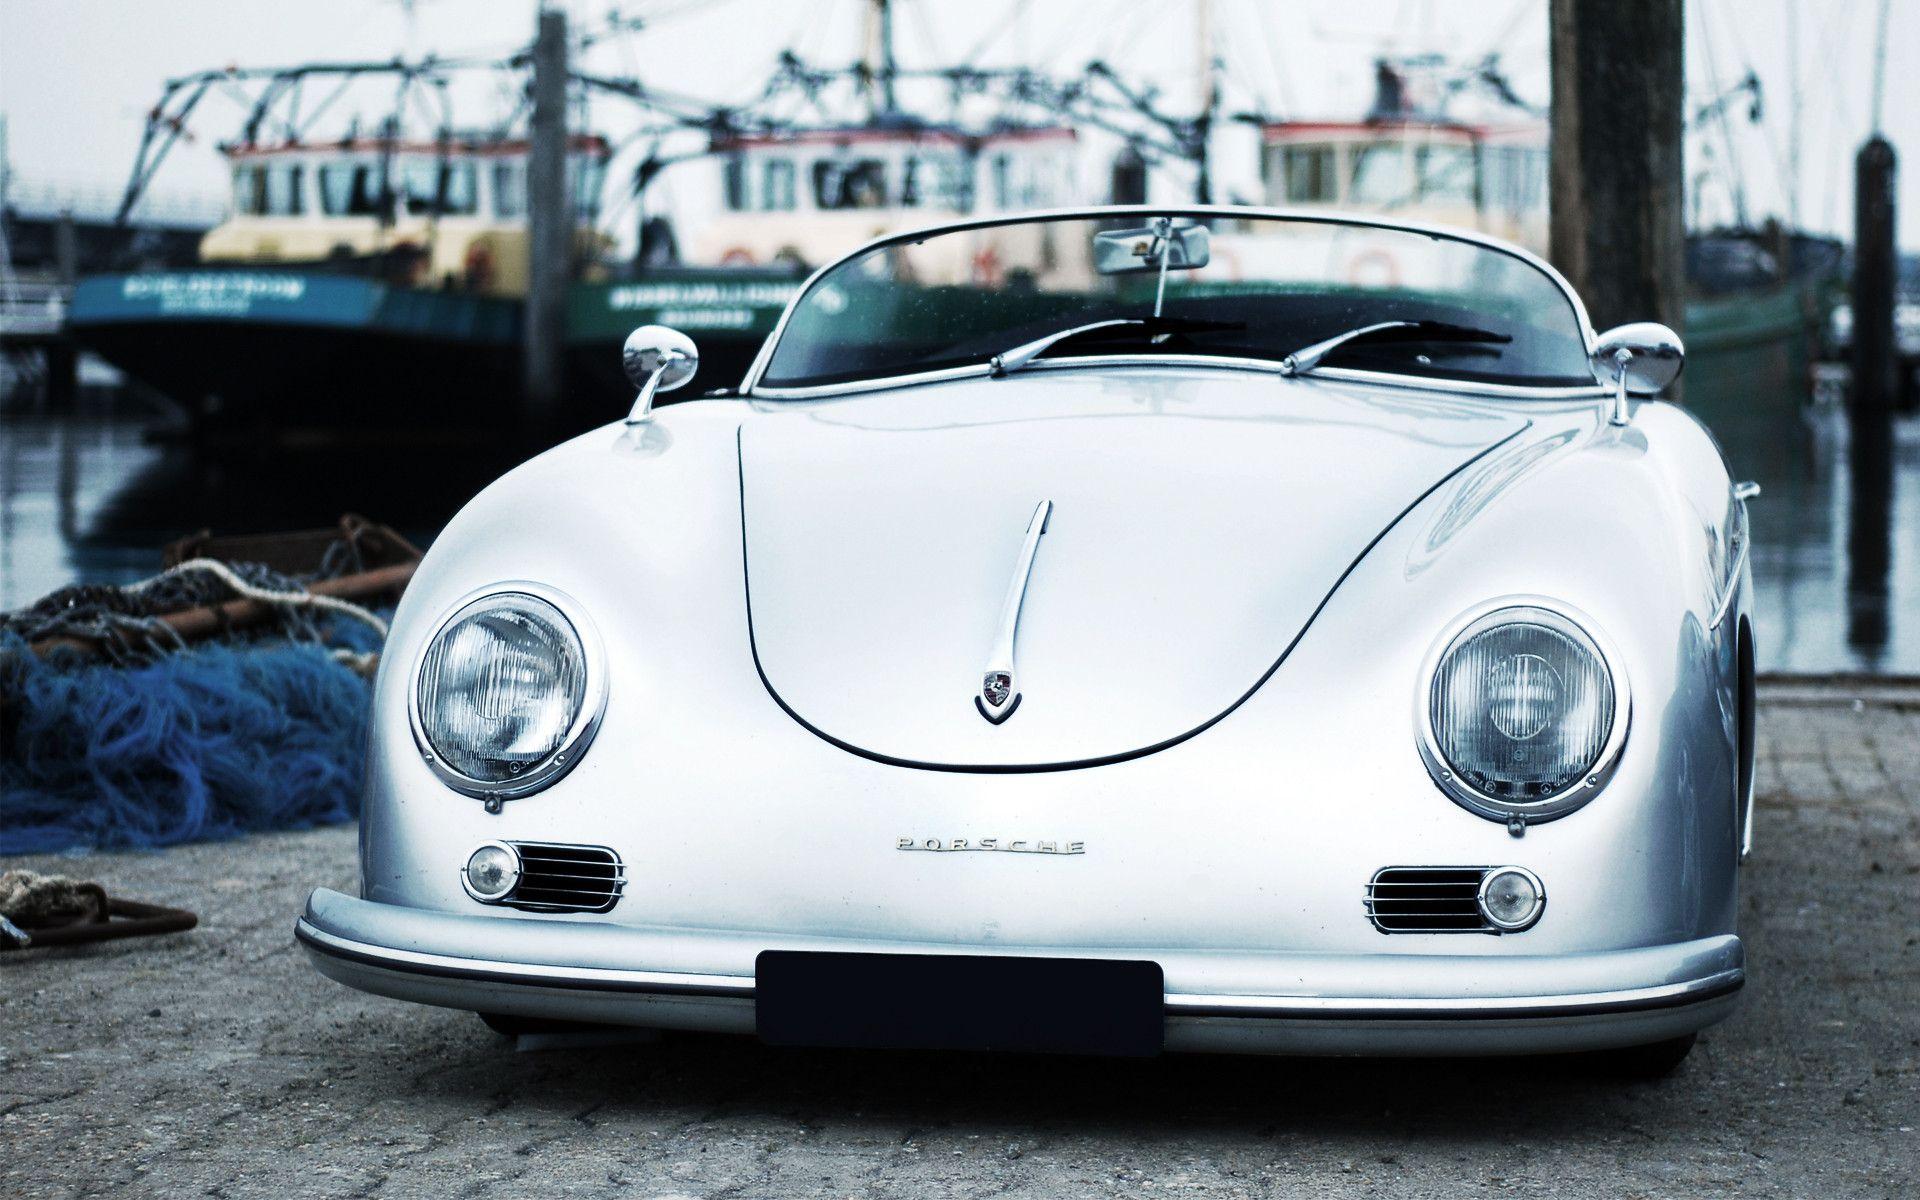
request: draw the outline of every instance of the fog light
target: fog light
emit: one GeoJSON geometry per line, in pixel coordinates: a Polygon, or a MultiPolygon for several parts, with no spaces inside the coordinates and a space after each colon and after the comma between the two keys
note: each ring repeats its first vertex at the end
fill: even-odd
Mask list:
{"type": "Polygon", "coordinates": [[[1538,920],[1545,903],[1544,889],[1539,879],[1529,871],[1518,867],[1502,867],[1490,871],[1484,878],[1477,897],[1480,911],[1489,924],[1502,931],[1513,932],[1529,928],[1538,920]]]}
{"type": "Polygon", "coordinates": [[[510,846],[496,842],[484,844],[473,852],[464,869],[462,879],[466,892],[477,900],[488,903],[498,902],[510,894],[518,884],[522,872],[518,853],[510,846]]]}

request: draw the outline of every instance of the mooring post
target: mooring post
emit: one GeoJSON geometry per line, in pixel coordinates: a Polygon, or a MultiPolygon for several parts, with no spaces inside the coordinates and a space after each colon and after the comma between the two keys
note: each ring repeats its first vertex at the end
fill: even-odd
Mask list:
{"type": "Polygon", "coordinates": [[[1683,332],[1684,293],[1682,0],[1550,0],[1551,109],[1550,258],[1582,295],[1597,330],[1634,320],[1657,320],[1683,332]]]}
{"type": "Polygon", "coordinates": [[[1877,133],[1864,144],[1856,157],[1856,222],[1854,274],[1852,284],[1852,374],[1849,397],[1848,642],[1873,662],[1886,643],[1889,629],[1888,586],[1892,561],[1893,445],[1892,417],[1898,391],[1895,309],[1896,257],[1895,232],[1896,155],[1891,145],[1877,133]]]}
{"type": "Polygon", "coordinates": [[[1897,161],[1893,147],[1877,133],[1864,144],[1856,156],[1856,221],[1855,262],[1851,299],[1853,352],[1851,402],[1856,412],[1890,412],[1896,392],[1895,313],[1896,251],[1895,240],[1895,188],[1897,161]]]}
{"type": "Polygon", "coordinates": [[[538,30],[533,52],[532,106],[528,168],[528,279],[523,346],[523,422],[529,435],[549,438],[557,431],[564,394],[564,330],[566,290],[571,276],[573,225],[567,185],[567,73],[566,16],[561,12],[544,8],[538,15],[538,30]]]}

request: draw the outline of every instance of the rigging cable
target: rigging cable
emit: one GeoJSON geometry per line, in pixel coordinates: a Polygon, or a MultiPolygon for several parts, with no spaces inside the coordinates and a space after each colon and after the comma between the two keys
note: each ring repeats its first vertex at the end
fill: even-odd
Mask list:
{"type": "Polygon", "coordinates": [[[1720,85],[1706,5],[1697,8],[1704,63],[1711,97],[1710,106],[1718,123],[1726,158],[1724,169],[1734,208],[1735,224],[1744,228],[1747,223],[1744,189],[1737,152],[1726,117],[1724,101],[1725,97],[1720,85]]]}
{"type": "MultiPolygon", "coordinates": [[[[1784,202],[1789,195],[1788,170],[1783,160],[1782,151],[1766,125],[1762,123],[1759,129],[1761,139],[1768,152],[1769,161],[1773,171],[1775,185],[1784,202]]],[[[1755,110],[1761,105],[1758,74],[1754,67],[1752,56],[1747,52],[1738,20],[1730,20],[1727,24],[1737,57],[1746,71],[1745,80],[1752,84],[1755,110]]]]}
{"type": "MultiPolygon", "coordinates": [[[[1829,79],[1840,79],[1846,76],[1837,69],[1836,44],[1850,26],[1856,10],[1854,0],[1842,0],[1842,7],[1831,21],[1823,23],[1822,40],[1822,57],[1829,79]]],[[[1833,146],[1843,145],[1854,124],[1843,89],[1831,88],[1822,92],[1827,102],[1828,125],[1833,146]]],[[[1829,177],[1822,226],[1830,230],[1837,228],[1841,188],[1829,177]]]]}

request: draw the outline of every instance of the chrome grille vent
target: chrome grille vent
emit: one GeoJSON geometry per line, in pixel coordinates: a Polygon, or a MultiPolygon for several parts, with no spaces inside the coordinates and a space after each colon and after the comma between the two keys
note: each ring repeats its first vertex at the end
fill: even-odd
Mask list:
{"type": "Polygon", "coordinates": [[[615,851],[603,847],[525,842],[510,842],[520,857],[522,874],[515,889],[502,903],[525,910],[606,912],[616,905],[625,885],[624,867],[615,851]]]}
{"type": "Polygon", "coordinates": [[[1378,870],[1366,888],[1366,910],[1374,926],[1383,933],[1498,933],[1480,912],[1477,897],[1483,880],[1492,867],[1391,867],[1378,870]]]}

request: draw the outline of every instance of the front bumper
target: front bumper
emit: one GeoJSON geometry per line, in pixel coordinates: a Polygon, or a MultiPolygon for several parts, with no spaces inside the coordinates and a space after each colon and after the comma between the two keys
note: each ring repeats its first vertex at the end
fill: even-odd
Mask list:
{"type": "Polygon", "coordinates": [[[1729,1016],[1744,980],[1743,949],[1735,935],[1630,950],[1554,955],[1301,954],[1133,948],[966,946],[669,929],[595,922],[454,914],[366,901],[318,888],[294,930],[323,975],[358,989],[403,1000],[486,1012],[614,1024],[753,1034],[756,955],[764,949],[1098,957],[1155,960],[1166,974],[1165,1045],[1168,1050],[1313,1054],[1450,1055],[1566,1052],[1634,1045],[1685,1035],[1729,1016]]]}

